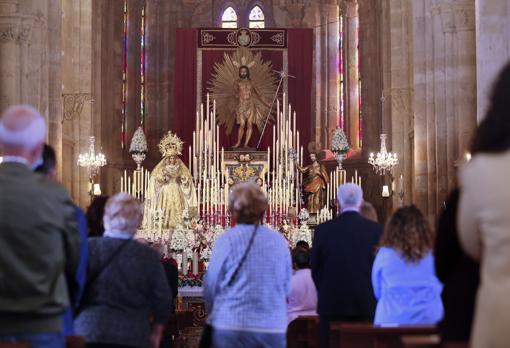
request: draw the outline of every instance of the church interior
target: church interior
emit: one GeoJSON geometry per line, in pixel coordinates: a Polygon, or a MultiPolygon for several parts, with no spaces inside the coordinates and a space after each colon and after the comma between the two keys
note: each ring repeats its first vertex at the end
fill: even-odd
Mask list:
{"type": "Polygon", "coordinates": [[[472,159],[471,146],[478,127],[489,110],[493,85],[510,58],[510,0],[477,1],[473,0],[0,0],[0,111],[17,104],[29,104],[39,111],[47,125],[46,143],[55,150],[57,179],[67,190],[73,202],[85,211],[95,199],[124,192],[143,203],[143,218],[136,234],[148,243],[159,243],[176,261],[180,273],[179,310],[192,312],[191,327],[203,327],[205,320],[201,278],[214,252],[214,241],[237,222],[229,208],[233,188],[241,182],[255,182],[268,200],[262,223],[282,233],[292,249],[300,240],[312,245],[316,227],[338,218],[339,185],[353,183],[362,189],[363,200],[372,204],[381,225],[391,220],[395,210],[411,205],[417,207],[433,230],[451,194],[459,185],[459,171],[472,159]]]}

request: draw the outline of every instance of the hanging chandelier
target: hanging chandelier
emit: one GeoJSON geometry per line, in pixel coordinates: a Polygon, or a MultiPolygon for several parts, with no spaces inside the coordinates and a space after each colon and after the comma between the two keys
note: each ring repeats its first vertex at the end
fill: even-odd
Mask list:
{"type": "Polygon", "coordinates": [[[91,135],[90,140],[89,151],[86,153],[79,154],[78,161],[78,165],[88,169],[90,177],[93,178],[98,174],[99,169],[107,164],[105,155],[100,152],[96,153],[95,150],[95,137],[91,135]]]}
{"type": "Polygon", "coordinates": [[[386,146],[386,142],[387,134],[380,134],[381,144],[380,151],[374,157],[374,153],[371,153],[367,162],[372,165],[375,172],[380,175],[384,175],[388,172],[391,173],[394,166],[398,164],[398,158],[396,153],[387,152],[386,146]]]}

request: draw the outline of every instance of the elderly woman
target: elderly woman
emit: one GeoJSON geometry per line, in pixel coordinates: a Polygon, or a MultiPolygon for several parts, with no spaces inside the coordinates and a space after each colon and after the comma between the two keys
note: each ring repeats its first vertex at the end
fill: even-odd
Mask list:
{"type": "Polygon", "coordinates": [[[286,344],[285,336],[287,325],[287,297],[290,290],[291,270],[291,260],[287,243],[282,235],[260,224],[267,206],[267,198],[255,183],[241,183],[234,186],[229,198],[229,208],[238,224],[217,239],[212,251],[212,255],[205,281],[204,294],[207,309],[209,314],[208,323],[213,329],[212,336],[212,343],[214,347],[228,348],[239,347],[247,348],[258,347],[284,348],[286,344]]]}
{"type": "Polygon", "coordinates": [[[87,347],[126,347],[155,348],[159,346],[164,326],[171,312],[171,292],[157,253],[149,247],[132,240],[142,219],[142,209],[140,203],[129,195],[124,193],[119,193],[108,200],[105,209],[104,222],[105,230],[103,238],[89,238],[90,257],[87,284],[79,314],[75,322],[75,328],[78,335],[86,337],[87,347]]]}

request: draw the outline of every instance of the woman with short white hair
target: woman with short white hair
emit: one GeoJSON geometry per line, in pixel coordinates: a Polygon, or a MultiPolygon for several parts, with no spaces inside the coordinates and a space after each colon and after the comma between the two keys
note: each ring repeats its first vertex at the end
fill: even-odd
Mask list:
{"type": "Polygon", "coordinates": [[[171,292],[157,253],[149,247],[133,240],[142,219],[142,205],[133,197],[125,193],[119,193],[109,199],[105,208],[104,222],[105,230],[102,238],[89,238],[90,259],[87,282],[84,292],[82,304],[75,325],[77,334],[85,337],[88,347],[126,347],[155,348],[159,346],[164,326],[171,312],[171,292]]]}
{"type": "Polygon", "coordinates": [[[287,242],[282,235],[262,224],[262,219],[267,208],[267,199],[256,183],[240,183],[233,187],[229,199],[229,208],[237,225],[220,236],[213,247],[211,259],[206,275],[204,290],[204,296],[208,313],[208,323],[212,329],[212,346],[221,348],[258,347],[285,348],[286,344],[287,312],[287,297],[290,291],[291,269],[291,260],[287,242]]]}

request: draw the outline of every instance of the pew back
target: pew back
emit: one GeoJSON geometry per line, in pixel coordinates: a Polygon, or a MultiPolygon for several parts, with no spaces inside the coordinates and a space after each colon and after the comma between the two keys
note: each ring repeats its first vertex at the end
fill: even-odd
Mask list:
{"type": "MultiPolygon", "coordinates": [[[[353,323],[333,322],[330,326],[330,348],[405,348],[402,337],[410,337],[417,336],[426,337],[435,336],[438,334],[436,326],[406,326],[384,327],[375,326],[370,323],[353,323]]],[[[435,345],[429,345],[428,347],[432,347],[435,345]]]]}

